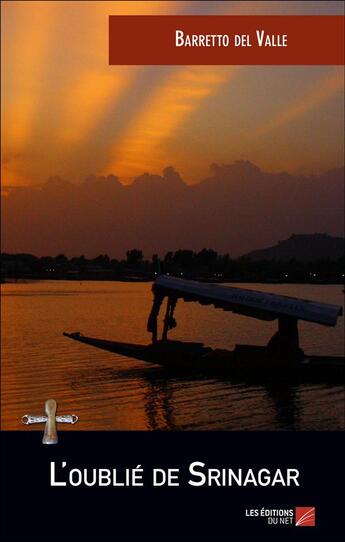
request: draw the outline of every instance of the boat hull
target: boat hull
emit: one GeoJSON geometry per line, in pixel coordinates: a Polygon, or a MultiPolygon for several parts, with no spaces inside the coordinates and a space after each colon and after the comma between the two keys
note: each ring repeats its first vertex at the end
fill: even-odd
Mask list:
{"type": "Polygon", "coordinates": [[[76,341],[107,351],[152,364],[157,364],[173,372],[195,374],[209,374],[221,376],[237,377],[243,380],[285,380],[318,381],[325,382],[329,381],[343,383],[345,373],[345,361],[343,357],[325,356],[303,356],[295,360],[280,360],[269,358],[265,347],[244,345],[238,346],[232,351],[213,349],[204,347],[202,343],[192,343],[176,341],[159,341],[154,344],[147,345],[118,342],[84,336],[79,333],[64,333],[64,336],[76,341]]]}

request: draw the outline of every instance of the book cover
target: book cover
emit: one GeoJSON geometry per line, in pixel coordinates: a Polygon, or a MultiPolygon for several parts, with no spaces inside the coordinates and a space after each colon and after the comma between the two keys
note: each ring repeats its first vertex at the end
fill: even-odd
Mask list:
{"type": "Polygon", "coordinates": [[[6,1],[1,2],[2,169],[1,174],[2,236],[1,261],[1,463],[2,479],[1,529],[4,540],[13,541],[233,541],[334,541],[343,539],[342,500],[344,429],[344,3],[337,1],[6,1]]]}

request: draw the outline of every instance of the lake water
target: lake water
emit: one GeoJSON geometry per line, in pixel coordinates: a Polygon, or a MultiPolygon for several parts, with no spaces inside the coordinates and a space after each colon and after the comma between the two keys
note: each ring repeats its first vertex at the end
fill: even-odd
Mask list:
{"type": "MultiPolygon", "coordinates": [[[[151,283],[47,281],[2,284],[2,429],[44,430],[42,426],[23,426],[20,418],[25,414],[43,414],[45,399],[55,398],[58,404],[58,414],[75,413],[81,418],[75,426],[59,424],[59,430],[237,430],[331,430],[344,428],[344,388],[340,385],[282,385],[275,387],[243,384],[215,378],[168,378],[158,366],[152,366],[78,343],[62,336],[62,331],[80,331],[85,335],[127,342],[147,343],[151,340],[146,331],[146,322],[152,300],[151,283]]],[[[171,338],[203,342],[211,347],[232,348],[236,343],[265,344],[276,330],[276,323],[268,323],[193,303],[180,301],[176,308],[177,328],[170,333],[171,338]]],[[[339,318],[337,327],[331,328],[302,322],[299,326],[301,346],[309,354],[344,355],[343,318],[339,318]]],[[[341,285],[282,285],[242,284],[238,286],[343,305],[344,300],[341,285]]]]}

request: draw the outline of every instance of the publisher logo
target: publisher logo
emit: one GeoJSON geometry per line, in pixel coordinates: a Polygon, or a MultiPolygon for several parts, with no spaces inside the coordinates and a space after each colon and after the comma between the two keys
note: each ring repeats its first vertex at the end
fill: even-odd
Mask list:
{"type": "Polygon", "coordinates": [[[296,507],[295,510],[295,524],[296,526],[305,527],[314,527],[315,525],[315,507],[296,507]]]}

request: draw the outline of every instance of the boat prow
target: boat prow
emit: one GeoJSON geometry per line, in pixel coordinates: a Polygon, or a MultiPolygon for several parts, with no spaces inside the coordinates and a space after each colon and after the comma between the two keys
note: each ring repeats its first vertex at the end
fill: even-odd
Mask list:
{"type": "Polygon", "coordinates": [[[70,333],[64,332],[63,335],[69,338],[88,345],[105,350],[110,352],[119,354],[123,356],[141,360],[144,361],[150,361],[145,359],[146,358],[145,353],[146,345],[137,344],[120,342],[112,341],[90,337],[84,336],[80,332],[76,332],[70,333]]]}
{"type": "Polygon", "coordinates": [[[152,364],[157,364],[176,373],[203,374],[207,375],[232,377],[247,381],[265,382],[275,380],[296,380],[325,382],[329,381],[343,383],[345,370],[345,361],[344,357],[322,356],[303,356],[293,362],[284,360],[270,359],[264,346],[237,345],[233,351],[224,350],[205,347],[203,343],[175,341],[158,341],[153,344],[136,344],[119,342],[85,336],[78,332],[73,333],[64,333],[63,335],[81,343],[123,356],[152,364]]]}

